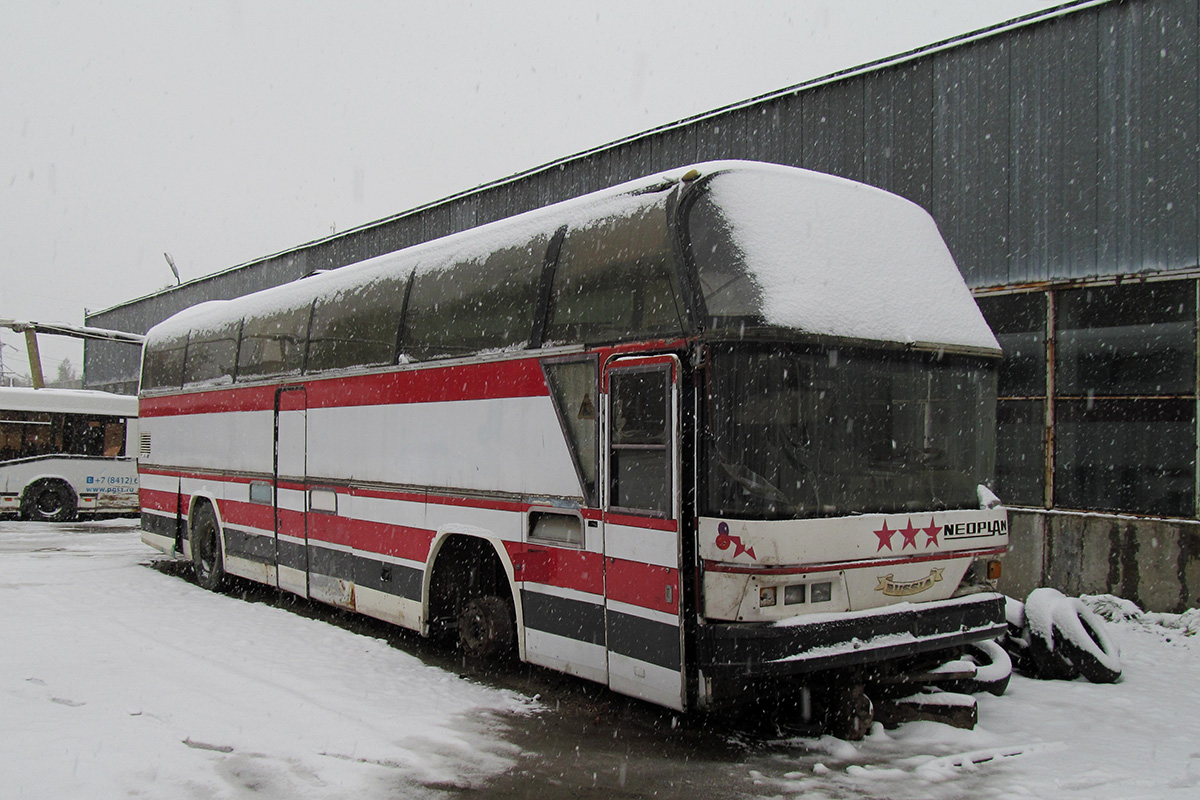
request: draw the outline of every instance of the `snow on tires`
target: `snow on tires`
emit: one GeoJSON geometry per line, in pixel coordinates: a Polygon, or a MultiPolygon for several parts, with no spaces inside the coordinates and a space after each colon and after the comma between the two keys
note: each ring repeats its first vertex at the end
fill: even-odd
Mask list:
{"type": "Polygon", "coordinates": [[[1081,676],[1094,683],[1113,683],[1120,679],[1122,671],[1119,650],[1108,635],[1104,622],[1079,599],[1068,597],[1053,588],[1040,588],[1031,592],[1024,605],[1025,636],[1014,638],[1028,642],[1029,671],[1039,678],[1070,680],[1081,676]]]}

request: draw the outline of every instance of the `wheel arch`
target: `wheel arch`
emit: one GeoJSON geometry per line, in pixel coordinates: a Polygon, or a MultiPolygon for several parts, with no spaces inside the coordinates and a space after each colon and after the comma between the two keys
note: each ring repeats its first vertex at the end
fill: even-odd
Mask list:
{"type": "Polygon", "coordinates": [[[523,602],[516,584],[516,570],[503,538],[486,529],[468,525],[447,525],[438,529],[431,544],[422,581],[421,620],[421,633],[425,636],[431,636],[434,610],[433,586],[439,563],[444,566],[445,562],[438,562],[441,557],[452,558],[457,556],[451,551],[459,546],[484,548],[494,556],[499,564],[513,605],[518,653],[521,660],[525,661],[525,629],[523,621],[523,602]],[[456,546],[455,542],[465,543],[456,546]]]}
{"type": "Polygon", "coordinates": [[[196,512],[202,503],[211,507],[217,522],[219,534],[217,538],[221,551],[222,559],[225,555],[225,526],[218,501],[215,495],[208,491],[201,491],[191,495],[189,499],[185,522],[185,527],[187,534],[186,540],[187,551],[183,554],[189,561],[192,557],[191,545],[192,541],[192,530],[196,512]]]}

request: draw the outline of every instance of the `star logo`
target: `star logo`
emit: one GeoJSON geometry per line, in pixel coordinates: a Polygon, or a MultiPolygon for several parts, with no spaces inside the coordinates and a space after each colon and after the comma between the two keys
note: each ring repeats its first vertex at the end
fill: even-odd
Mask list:
{"type": "Polygon", "coordinates": [[[921,529],[927,536],[926,546],[940,546],[938,539],[938,535],[944,527],[942,526],[936,526],[932,517],[929,527],[921,529]]]}
{"type": "Polygon", "coordinates": [[[921,529],[915,528],[912,523],[911,518],[909,518],[906,527],[897,531],[903,536],[902,550],[910,546],[917,549],[916,538],[921,529]]]}
{"type": "Polygon", "coordinates": [[[877,552],[881,551],[885,547],[890,550],[892,550],[891,540],[893,535],[898,531],[889,529],[885,520],[881,529],[874,531],[874,534],[878,537],[879,541],[877,552]]]}

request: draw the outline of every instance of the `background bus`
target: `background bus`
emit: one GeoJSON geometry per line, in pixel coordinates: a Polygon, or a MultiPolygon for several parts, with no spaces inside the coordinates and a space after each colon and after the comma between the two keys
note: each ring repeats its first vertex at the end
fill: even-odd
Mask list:
{"type": "Polygon", "coordinates": [[[904,668],[912,657],[994,637],[1004,630],[1003,601],[991,581],[1007,544],[1007,515],[987,488],[993,468],[997,346],[928,213],[910,202],[868,186],[795,168],[719,161],[634,182],[234,300],[201,304],[150,330],[143,360],[141,489],[143,540],[161,550],[192,558],[201,584],[217,588],[227,572],[458,642],[472,656],[514,651],[524,660],[601,682],[622,693],[678,709],[734,704],[775,691],[852,684],[904,668]]]}
{"type": "Polygon", "coordinates": [[[0,387],[0,512],[19,514],[24,520],[63,521],[74,519],[78,513],[101,514],[133,514],[137,512],[137,474],[135,456],[137,432],[137,397],[82,390],[0,387]]]}

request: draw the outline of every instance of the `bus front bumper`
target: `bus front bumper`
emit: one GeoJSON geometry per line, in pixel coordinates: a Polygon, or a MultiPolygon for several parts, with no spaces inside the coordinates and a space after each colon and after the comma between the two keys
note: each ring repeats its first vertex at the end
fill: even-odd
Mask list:
{"type": "Polygon", "coordinates": [[[938,601],[900,604],[857,612],[813,615],[811,619],[800,617],[780,623],[716,623],[700,626],[698,643],[700,668],[710,678],[776,677],[869,664],[996,638],[1006,631],[1004,595],[992,591],[938,601]]]}

